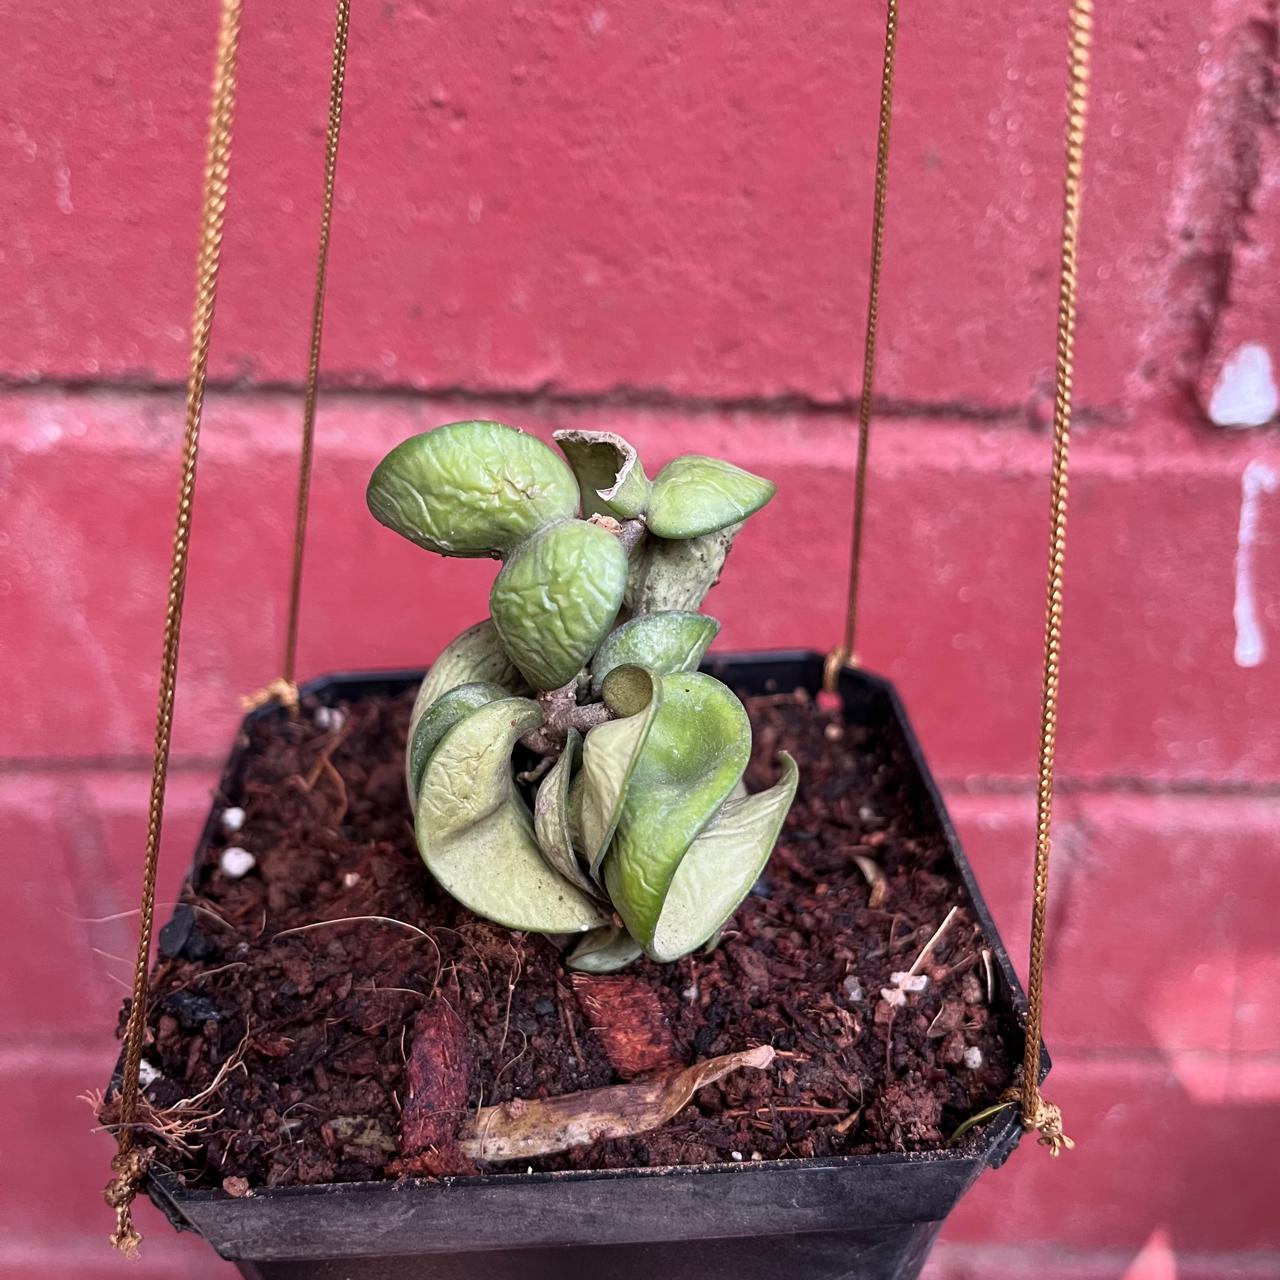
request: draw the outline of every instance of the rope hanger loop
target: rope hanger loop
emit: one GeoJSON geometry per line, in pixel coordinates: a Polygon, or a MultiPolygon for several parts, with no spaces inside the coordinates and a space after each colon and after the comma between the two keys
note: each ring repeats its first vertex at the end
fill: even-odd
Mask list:
{"type": "MultiPolygon", "coordinates": [[[[169,759],[199,441],[228,190],[242,0],[222,0],[208,131],[180,479],[167,594],[136,961],[124,1045],[114,1176],[103,1194],[117,1216],[110,1242],[123,1252],[134,1255],[141,1240],[130,1209],[148,1169],[149,1153],[135,1144],[140,1102],[139,1075],[144,1035],[157,869],[169,759]]],[[[1061,1131],[1061,1113],[1040,1096],[1038,1078],[1043,1006],[1044,948],[1062,630],[1062,597],[1077,280],[1077,254],[1092,8],[1091,0],[1070,0],[1071,37],[1051,492],[1051,520],[1037,804],[1037,831],[1026,1045],[1020,1101],[1023,1127],[1037,1131],[1054,1156],[1073,1144],[1061,1131]]],[[[329,246],[345,78],[351,0],[337,0],[325,161],[324,185],[303,418],[288,620],[281,675],[252,700],[259,704],[274,698],[296,708],[295,670],[303,557],[309,500],[329,246]]],[[[870,281],[859,419],[848,604],[843,643],[827,658],[823,687],[835,691],[841,669],[856,660],[857,610],[878,319],[899,0],[888,0],[878,128],[870,281]]]]}

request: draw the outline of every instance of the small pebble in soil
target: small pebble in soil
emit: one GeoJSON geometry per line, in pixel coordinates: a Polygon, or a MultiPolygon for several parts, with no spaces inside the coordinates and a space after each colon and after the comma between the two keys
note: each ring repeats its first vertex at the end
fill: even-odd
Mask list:
{"type": "Polygon", "coordinates": [[[138,1079],[140,1087],[145,1089],[162,1077],[162,1072],[145,1059],[141,1059],[139,1063],[138,1079]]]}
{"type": "Polygon", "coordinates": [[[220,821],[223,832],[227,834],[235,834],[243,828],[246,816],[244,808],[233,806],[223,810],[220,821]]]}
{"type": "Polygon", "coordinates": [[[240,879],[256,866],[255,854],[240,846],[229,846],[220,855],[219,864],[221,871],[231,879],[240,879]]]}
{"type": "Polygon", "coordinates": [[[862,1002],[864,998],[864,993],[859,980],[855,975],[849,975],[843,980],[842,988],[846,1001],[852,1004],[862,1002]]]}
{"type": "Polygon", "coordinates": [[[346,719],[345,713],[342,709],[324,706],[318,706],[314,713],[314,721],[318,728],[329,731],[335,732],[341,729],[346,719]]]}
{"type": "Polygon", "coordinates": [[[730,1153],[732,1159],[736,1162],[741,1162],[743,1159],[743,1155],[741,1151],[733,1150],[730,1153]]]}
{"type": "Polygon", "coordinates": [[[926,990],[929,984],[929,976],[924,974],[914,975],[905,971],[891,973],[890,978],[891,983],[903,992],[912,993],[920,993],[926,990]]]}
{"type": "Polygon", "coordinates": [[[359,873],[352,871],[344,874],[342,878],[342,883],[345,888],[352,888],[359,883],[361,878],[359,873]]]}
{"type": "Polygon", "coordinates": [[[965,1049],[963,1056],[964,1065],[971,1070],[976,1070],[980,1069],[983,1063],[983,1055],[981,1049],[976,1046],[971,1046],[965,1049]]]}

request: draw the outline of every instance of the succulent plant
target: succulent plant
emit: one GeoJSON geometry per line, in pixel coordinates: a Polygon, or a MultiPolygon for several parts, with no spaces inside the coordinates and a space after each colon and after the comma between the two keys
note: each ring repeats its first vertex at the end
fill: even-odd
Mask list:
{"type": "Polygon", "coordinates": [[[725,462],[695,455],[676,458],[649,480],[632,445],[610,432],[561,431],[554,436],[567,462],[533,436],[492,421],[452,423],[405,440],[382,460],[369,481],[367,502],[376,519],[418,545],[446,556],[489,556],[503,561],[490,595],[490,617],[456,636],[430,668],[413,709],[406,753],[406,780],[421,856],[440,885],[473,912],[514,929],[580,937],[567,963],[593,973],[621,968],[644,954],[657,961],[673,960],[713,941],[763,871],[797,789],[797,765],[781,752],[781,779],[762,793],[747,795],[742,779],[751,751],[751,729],[743,704],[728,687],[698,669],[720,625],[696,610],[717,579],[740,524],[772,498],[775,485],[725,462]]]}

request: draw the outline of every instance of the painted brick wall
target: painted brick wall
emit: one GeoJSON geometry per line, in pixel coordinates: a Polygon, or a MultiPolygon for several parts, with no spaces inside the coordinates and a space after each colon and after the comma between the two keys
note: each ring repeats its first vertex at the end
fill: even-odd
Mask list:
{"type": "MultiPolygon", "coordinates": [[[[1049,1029],[1058,1060],[1053,1089],[1080,1147],[1058,1163],[1029,1146],[966,1201],[931,1266],[934,1280],[1076,1276],[1209,1280],[1280,1275],[1272,1154],[1280,1137],[1280,733],[1280,444],[1271,356],[1280,351],[1276,8],[1268,0],[1107,0],[1099,4],[1086,211],[1049,1029]]],[[[356,6],[341,166],[302,649],[303,671],[422,662],[483,611],[489,568],[428,558],[371,523],[361,498],[370,465],[403,434],[462,416],[493,415],[536,430],[606,424],[632,436],[653,463],[693,447],[777,477],[780,497],[750,528],[713,603],[726,647],[827,646],[837,637],[845,562],[880,35],[880,5],[689,0],[670,5],[534,0],[514,5],[389,0],[356,6]]],[[[178,436],[213,4],[115,8],[72,2],[0,8],[0,634],[0,845],[10,877],[0,908],[0,1093],[8,1123],[0,1211],[0,1277],[125,1275],[104,1247],[106,1147],[75,1094],[103,1080],[131,941],[178,436]]],[[[1001,7],[904,5],[865,610],[865,660],[900,683],[1008,937],[1025,946],[1042,586],[1065,28],[1061,5],[1015,0],[1001,7]]],[[[322,5],[247,6],[230,218],[197,510],[161,900],[176,887],[243,693],[276,673],[317,204],[330,19],[322,5]]],[[[227,1271],[151,1217],[144,1277],[214,1277],[227,1271]]]]}

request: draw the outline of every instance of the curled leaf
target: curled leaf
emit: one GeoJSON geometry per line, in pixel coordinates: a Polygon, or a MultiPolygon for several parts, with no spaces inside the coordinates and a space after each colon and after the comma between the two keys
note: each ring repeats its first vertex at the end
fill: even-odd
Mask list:
{"type": "Polygon", "coordinates": [[[449,643],[432,664],[421,686],[410,718],[415,721],[429,705],[450,689],[465,683],[494,683],[502,686],[513,694],[521,692],[524,686],[519,673],[507,654],[491,619],[486,619],[463,631],[449,643]]]}
{"type": "Polygon", "coordinates": [[[523,698],[504,698],[481,706],[447,732],[428,760],[418,798],[416,832],[419,849],[429,870],[448,893],[476,913],[511,928],[544,933],[578,933],[610,923],[609,913],[546,865],[534,835],[532,819],[514,784],[510,759],[513,746],[523,734],[543,723],[538,704],[523,698]]]}
{"type": "Polygon", "coordinates": [[[765,505],[776,493],[776,486],[771,482],[724,461],[699,455],[685,455],[667,463],[653,483],[646,518],[649,529],[655,536],[666,539],[685,539],[705,535],[742,521],[765,505]]]}
{"type": "Polygon", "coordinates": [[[490,420],[451,423],[412,437],[397,446],[377,465],[368,484],[367,501],[371,513],[383,524],[417,544],[444,555],[470,557],[504,554],[544,525],[573,516],[578,508],[578,486],[569,467],[549,448],[533,436],[490,420]]]}
{"type": "Polygon", "coordinates": [[[631,933],[647,950],[652,945],[664,902],[682,858],[726,800],[745,771],[751,748],[750,724],[744,706],[728,688],[707,674],[691,672],[661,678],[659,707],[627,783],[618,824],[602,868],[611,901],[631,933]]]}
{"type": "Polygon", "coordinates": [[[411,807],[416,807],[417,794],[430,756],[448,731],[473,711],[489,702],[509,697],[509,691],[498,684],[476,682],[460,685],[445,692],[412,721],[405,758],[407,783],[411,807]]]}
{"type": "Polygon", "coordinates": [[[716,620],[695,612],[663,611],[636,617],[616,628],[603,642],[592,661],[591,676],[593,693],[598,695],[605,678],[612,670],[625,664],[641,665],[660,676],[696,669],[721,628],[716,620]]]}
{"type": "Polygon", "coordinates": [[[541,782],[534,803],[534,830],[540,849],[549,866],[585,892],[593,896],[600,896],[599,889],[581,867],[574,849],[569,820],[569,790],[574,766],[581,750],[581,733],[570,728],[563,752],[541,782]]]}
{"type": "MultiPolygon", "coordinates": [[[[595,727],[586,734],[583,750],[578,821],[580,848],[592,874],[597,875],[621,816],[628,784],[660,708],[662,696],[661,682],[650,680],[650,701],[642,710],[595,727]]],[[[571,821],[575,798],[571,795],[571,821]]]]}
{"type": "Polygon", "coordinates": [[[782,751],[783,775],[769,790],[727,802],[706,830],[692,843],[673,876],[648,952],[655,961],[668,962],[691,952],[717,934],[749,892],[767,862],[795,796],[799,775],[794,759],[782,751]]]}
{"type": "Polygon", "coordinates": [[[692,611],[698,609],[707,594],[717,583],[732,544],[741,527],[739,523],[702,536],[683,540],[667,540],[651,537],[643,543],[630,562],[625,601],[628,608],[637,615],[666,611],[692,611]]]}
{"type": "Polygon", "coordinates": [[[588,974],[604,974],[616,972],[639,959],[643,952],[639,944],[622,928],[610,926],[588,933],[566,959],[569,968],[588,974]]]}
{"type": "Polygon", "coordinates": [[[583,516],[606,514],[625,519],[640,516],[647,503],[651,485],[639,461],[637,451],[629,442],[612,432],[561,430],[553,433],[553,437],[569,461],[580,486],[583,516]]]}
{"type": "Polygon", "coordinates": [[[680,1070],[640,1081],[543,1100],[527,1099],[480,1109],[459,1142],[463,1153],[471,1159],[493,1163],[550,1154],[607,1139],[631,1137],[654,1130],[674,1117],[692,1098],[697,1091],[740,1069],[767,1069],[775,1058],[773,1047],[764,1045],[746,1051],[725,1055],[680,1070]]]}
{"type": "Polygon", "coordinates": [[[557,690],[578,674],[610,629],[622,603],[627,573],[627,558],[618,540],[603,528],[580,520],[567,520],[539,531],[516,549],[494,582],[490,599],[492,617],[507,653],[532,686],[541,690],[557,690]]]}

